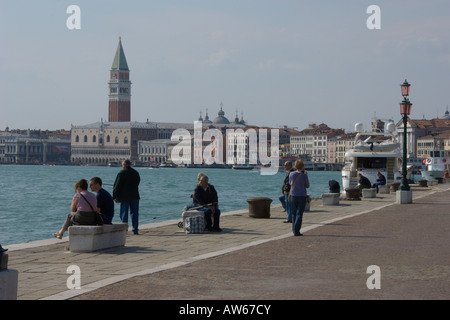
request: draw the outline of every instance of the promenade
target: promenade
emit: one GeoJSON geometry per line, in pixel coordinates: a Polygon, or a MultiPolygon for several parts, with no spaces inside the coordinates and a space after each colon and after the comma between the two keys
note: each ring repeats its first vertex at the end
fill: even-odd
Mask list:
{"type": "Polygon", "coordinates": [[[67,250],[68,241],[55,239],[9,246],[9,268],[19,270],[18,300],[103,299],[450,299],[450,258],[448,246],[450,242],[450,184],[441,184],[425,188],[413,186],[413,204],[395,205],[395,193],[378,194],[377,198],[358,201],[341,200],[338,206],[323,206],[320,199],[312,200],[311,211],[304,214],[302,232],[304,237],[294,237],[291,230],[292,224],[284,223],[285,214],[279,204],[272,206],[270,219],[257,219],[248,217],[248,209],[223,213],[221,220],[222,233],[186,234],[176,225],[181,219],[140,226],[140,235],[128,233],[125,247],[90,253],[72,253],[67,250]],[[67,289],[69,275],[66,268],[75,264],[81,269],[81,289],[67,289]],[[368,289],[366,282],[371,275],[367,273],[367,267],[377,265],[381,272],[381,289],[368,289]]]}

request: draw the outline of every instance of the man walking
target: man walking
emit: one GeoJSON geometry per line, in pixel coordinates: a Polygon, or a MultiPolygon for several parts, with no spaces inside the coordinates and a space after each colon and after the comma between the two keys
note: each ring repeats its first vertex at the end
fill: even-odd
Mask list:
{"type": "Polygon", "coordinates": [[[138,234],[139,208],[139,202],[140,198],[138,188],[140,181],[140,176],[138,172],[131,167],[131,163],[129,159],[122,161],[122,170],[117,175],[113,189],[113,200],[120,203],[120,218],[123,223],[128,223],[128,212],[130,211],[132,226],[132,230],[134,234],[138,234]]]}

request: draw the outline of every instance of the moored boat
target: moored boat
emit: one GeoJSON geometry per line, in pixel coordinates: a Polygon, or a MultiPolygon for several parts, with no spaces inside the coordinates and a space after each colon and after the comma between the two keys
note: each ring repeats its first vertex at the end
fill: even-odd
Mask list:
{"type": "Polygon", "coordinates": [[[428,180],[443,179],[445,171],[449,169],[449,165],[450,157],[448,151],[438,150],[430,150],[427,158],[422,161],[426,166],[426,170],[422,170],[421,174],[424,179],[428,180]]]}
{"type": "MultiPolygon", "coordinates": [[[[402,157],[400,146],[394,133],[395,129],[395,125],[391,122],[386,126],[387,132],[363,132],[362,124],[357,123],[355,126],[356,135],[353,149],[346,152],[347,163],[342,170],[342,178],[343,190],[350,188],[355,188],[359,181],[358,174],[360,173],[368,179],[372,185],[376,182],[378,171],[385,176],[387,184],[400,181],[402,177],[401,169],[402,157]]],[[[409,171],[413,169],[410,166],[409,171]]]]}

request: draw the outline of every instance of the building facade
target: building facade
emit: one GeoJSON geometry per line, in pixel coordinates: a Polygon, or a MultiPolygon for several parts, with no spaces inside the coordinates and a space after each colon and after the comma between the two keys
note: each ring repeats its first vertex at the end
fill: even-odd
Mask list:
{"type": "Polygon", "coordinates": [[[72,126],[71,133],[71,164],[107,165],[110,162],[120,162],[125,159],[129,159],[135,161],[139,159],[138,152],[138,142],[143,140],[145,141],[152,140],[157,138],[157,129],[155,123],[127,122],[99,122],[88,125],[78,126],[72,126]]]}
{"type": "Polygon", "coordinates": [[[0,164],[69,164],[70,160],[70,139],[68,134],[55,137],[49,134],[45,135],[38,134],[39,136],[29,131],[25,134],[10,132],[7,130],[0,133],[0,164]]]}

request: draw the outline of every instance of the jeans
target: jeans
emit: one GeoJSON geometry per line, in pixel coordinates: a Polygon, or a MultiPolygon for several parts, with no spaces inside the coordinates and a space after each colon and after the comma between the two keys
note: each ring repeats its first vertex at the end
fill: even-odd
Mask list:
{"type": "Polygon", "coordinates": [[[387,183],[383,182],[385,183],[377,182],[374,184],[373,183],[373,188],[376,188],[376,192],[379,192],[379,190],[378,186],[380,185],[384,185],[387,183]]]}
{"type": "Polygon", "coordinates": [[[138,232],[139,210],[139,200],[130,200],[132,201],[125,202],[121,202],[120,207],[120,218],[123,223],[128,223],[128,211],[130,211],[131,218],[132,224],[132,229],[133,233],[137,234],[138,232]]]}
{"type": "Polygon", "coordinates": [[[220,215],[220,211],[216,206],[215,209],[215,214],[213,215],[214,221],[213,223],[212,218],[212,210],[207,207],[197,209],[200,211],[203,211],[204,213],[205,218],[206,222],[206,229],[219,229],[220,215]]]}
{"type": "Polygon", "coordinates": [[[288,195],[290,194],[287,194],[280,196],[279,199],[282,205],[283,209],[285,209],[287,213],[287,218],[286,220],[290,222],[292,221],[291,205],[289,201],[288,200],[288,195]]]}
{"type": "Polygon", "coordinates": [[[303,214],[305,209],[306,203],[306,197],[304,196],[292,196],[291,194],[291,199],[290,206],[291,204],[292,224],[292,228],[294,235],[299,235],[302,223],[303,214]]]}

